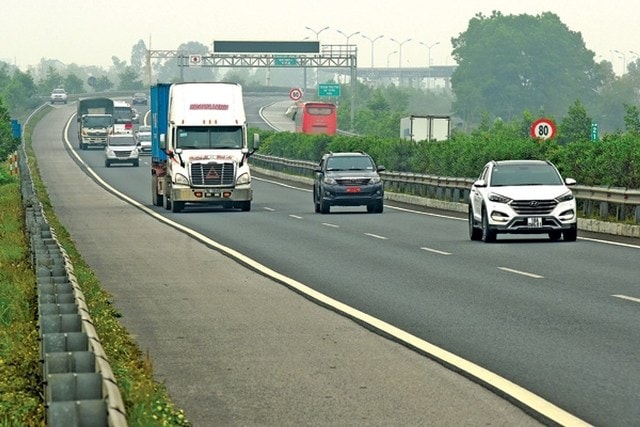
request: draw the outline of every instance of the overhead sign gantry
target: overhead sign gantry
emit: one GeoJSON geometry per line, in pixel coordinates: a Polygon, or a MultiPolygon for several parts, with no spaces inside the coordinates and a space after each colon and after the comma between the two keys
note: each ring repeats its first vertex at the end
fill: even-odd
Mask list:
{"type": "MultiPolygon", "coordinates": [[[[212,53],[208,55],[197,55],[197,67],[253,68],[304,68],[305,91],[307,82],[306,72],[307,68],[349,68],[351,91],[351,124],[353,125],[355,110],[355,86],[357,79],[357,45],[329,45],[321,46],[319,41],[226,41],[213,41],[212,53]]],[[[149,73],[148,79],[151,84],[150,63],[151,58],[175,58],[181,70],[181,80],[183,67],[194,67],[194,55],[183,51],[147,50],[147,69],[149,73]]]]}

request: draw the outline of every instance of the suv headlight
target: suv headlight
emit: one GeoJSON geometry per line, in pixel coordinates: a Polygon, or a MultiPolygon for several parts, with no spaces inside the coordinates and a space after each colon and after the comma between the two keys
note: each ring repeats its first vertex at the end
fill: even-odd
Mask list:
{"type": "Polygon", "coordinates": [[[498,203],[502,203],[507,204],[513,200],[511,199],[495,193],[491,193],[488,198],[490,201],[498,203]]]}
{"type": "Polygon", "coordinates": [[[337,183],[337,181],[333,178],[329,177],[325,177],[324,179],[324,183],[328,185],[336,185],[337,183]]]}
{"type": "Polygon", "coordinates": [[[574,199],[574,197],[573,193],[569,191],[561,196],[555,199],[559,202],[562,202],[569,201],[574,199]]]}
{"type": "Polygon", "coordinates": [[[378,176],[376,176],[372,178],[371,179],[369,182],[371,184],[377,184],[381,182],[381,178],[378,176]]]}

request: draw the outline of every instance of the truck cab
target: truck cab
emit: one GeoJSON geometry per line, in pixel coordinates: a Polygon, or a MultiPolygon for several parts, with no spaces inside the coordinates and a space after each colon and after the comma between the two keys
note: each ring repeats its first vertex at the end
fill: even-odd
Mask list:
{"type": "Polygon", "coordinates": [[[251,175],[247,159],[259,146],[259,139],[254,138],[253,151],[249,148],[247,138],[247,127],[242,90],[240,84],[221,82],[203,83],[178,83],[153,87],[151,93],[152,131],[152,156],[153,202],[175,212],[180,212],[189,204],[217,205],[227,209],[235,208],[244,211],[250,211],[252,198],[251,175]]]}

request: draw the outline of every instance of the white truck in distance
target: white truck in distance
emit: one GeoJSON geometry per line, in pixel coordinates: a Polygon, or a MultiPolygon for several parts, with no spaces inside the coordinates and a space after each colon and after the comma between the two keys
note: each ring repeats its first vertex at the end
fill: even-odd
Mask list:
{"type": "Polygon", "coordinates": [[[251,175],[247,158],[258,148],[259,140],[258,135],[254,135],[252,152],[248,146],[247,127],[242,88],[239,84],[224,82],[210,82],[204,83],[188,82],[188,83],[158,84],[151,88],[152,144],[152,202],[174,212],[180,212],[189,204],[219,205],[226,209],[236,208],[245,211],[250,211],[252,198],[251,175]]]}
{"type": "Polygon", "coordinates": [[[451,117],[447,116],[425,115],[426,116],[412,115],[407,117],[401,118],[400,127],[400,138],[413,141],[443,141],[448,140],[451,134],[451,117]]]}

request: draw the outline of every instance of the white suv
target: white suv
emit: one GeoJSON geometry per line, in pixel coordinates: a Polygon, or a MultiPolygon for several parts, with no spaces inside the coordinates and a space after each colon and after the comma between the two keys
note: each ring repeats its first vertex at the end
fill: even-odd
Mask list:
{"type": "Polygon", "coordinates": [[[550,161],[534,160],[503,160],[487,162],[478,180],[472,185],[469,197],[468,221],[469,225],[469,236],[471,240],[495,241],[498,233],[529,234],[547,234],[551,240],[559,240],[562,235],[565,241],[575,241],[577,237],[577,219],[576,202],[572,192],[568,187],[577,184],[573,178],[563,179],[555,166],[550,161]]]}
{"type": "Polygon", "coordinates": [[[136,140],[132,134],[112,134],[107,136],[107,144],[104,149],[105,159],[105,166],[109,168],[112,164],[129,163],[136,167],[139,167],[139,149],[136,140]]]}
{"type": "Polygon", "coordinates": [[[67,94],[64,88],[57,88],[52,91],[52,92],[50,96],[50,103],[53,104],[57,102],[58,102],[66,104],[67,102],[67,94]]]}

